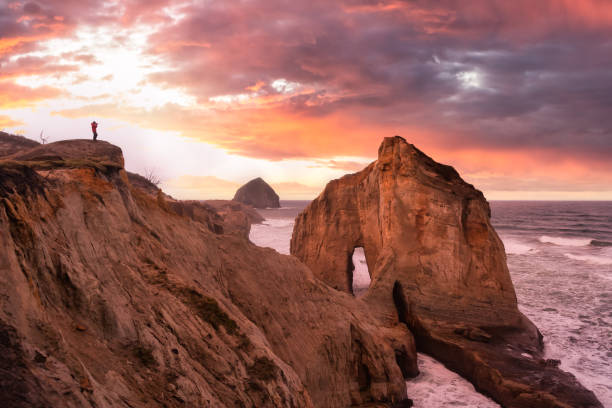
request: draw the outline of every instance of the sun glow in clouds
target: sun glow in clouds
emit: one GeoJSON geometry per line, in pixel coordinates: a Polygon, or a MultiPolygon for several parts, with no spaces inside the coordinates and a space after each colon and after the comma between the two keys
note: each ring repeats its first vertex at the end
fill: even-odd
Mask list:
{"type": "Polygon", "coordinates": [[[208,98],[208,101],[218,106],[229,108],[240,106],[251,105],[255,107],[265,104],[272,104],[284,101],[288,97],[295,96],[304,93],[314,92],[314,90],[304,88],[300,83],[288,81],[282,78],[272,81],[268,84],[260,80],[255,84],[244,89],[252,92],[246,93],[220,95],[208,98]]]}
{"type": "Polygon", "coordinates": [[[288,93],[292,93],[296,90],[300,88],[300,84],[296,82],[292,82],[288,81],[285,79],[277,79],[270,84],[272,88],[274,88],[277,92],[286,94],[288,93]]]}
{"type": "MultiPolygon", "coordinates": [[[[155,31],[155,27],[147,26],[137,26],[128,30],[122,30],[119,36],[115,27],[84,27],[75,32],[75,38],[67,39],[53,39],[41,43],[41,50],[12,57],[12,63],[23,57],[38,57],[43,59],[56,60],[58,64],[74,65],[76,69],[62,74],[22,76],[14,80],[17,84],[30,87],[49,86],[64,90],[71,95],[76,95],[96,103],[110,103],[150,109],[169,103],[184,106],[196,106],[196,99],[179,88],[163,88],[145,80],[147,76],[153,73],[169,69],[159,57],[144,53],[149,35],[155,31]],[[91,55],[95,58],[90,62],[80,62],[74,59],[79,55],[91,55]]],[[[69,97],[62,101],[62,106],[74,106],[76,97],[69,97]]]]}
{"type": "Polygon", "coordinates": [[[457,77],[464,88],[482,88],[483,84],[482,83],[482,75],[477,71],[462,71],[457,74],[457,77]]]}

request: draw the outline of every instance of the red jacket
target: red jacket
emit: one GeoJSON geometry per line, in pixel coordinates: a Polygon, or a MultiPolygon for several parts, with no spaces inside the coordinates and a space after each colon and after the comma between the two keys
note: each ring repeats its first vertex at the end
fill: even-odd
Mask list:
{"type": "Polygon", "coordinates": [[[97,123],[96,122],[92,122],[91,125],[93,131],[95,131],[97,127],[97,123]]]}

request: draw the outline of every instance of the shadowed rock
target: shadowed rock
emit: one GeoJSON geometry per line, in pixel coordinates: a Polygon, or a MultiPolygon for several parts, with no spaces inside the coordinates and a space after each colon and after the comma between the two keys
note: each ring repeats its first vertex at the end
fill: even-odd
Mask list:
{"type": "Polygon", "coordinates": [[[279,197],[273,189],[261,178],[257,178],[250,181],[238,189],[234,196],[233,200],[249,205],[251,205],[256,208],[280,208],[279,197]]]}
{"type": "Polygon", "coordinates": [[[340,291],[352,293],[352,255],[355,247],[363,247],[372,281],[364,300],[383,322],[393,318],[405,323],[415,335],[418,349],[430,354],[471,381],[476,388],[506,407],[602,407],[594,395],[579,384],[573,376],[545,363],[541,336],[536,327],[518,310],[516,297],[507,267],[503,244],[491,225],[489,205],[480,191],[462,180],[452,167],[437,163],[400,137],[385,138],[379,149],[377,160],[360,172],[331,181],[322,193],[297,217],[291,242],[291,253],[308,265],[318,277],[340,291]]]}

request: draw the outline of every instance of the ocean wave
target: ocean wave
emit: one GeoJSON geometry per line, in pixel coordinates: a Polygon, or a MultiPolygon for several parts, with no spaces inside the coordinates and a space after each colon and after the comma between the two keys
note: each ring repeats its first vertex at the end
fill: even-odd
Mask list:
{"type": "Polygon", "coordinates": [[[291,219],[267,219],[262,223],[265,225],[275,228],[282,228],[289,227],[293,226],[295,220],[291,219]]]}
{"type": "Polygon", "coordinates": [[[570,246],[575,247],[586,246],[590,245],[594,240],[591,238],[576,238],[554,237],[548,236],[544,235],[544,236],[539,237],[539,241],[543,243],[548,243],[560,246],[570,246]]]}
{"type": "Polygon", "coordinates": [[[612,257],[592,255],[578,255],[567,253],[565,253],[564,256],[570,259],[589,263],[599,265],[612,265],[612,257]]]}
{"type": "Polygon", "coordinates": [[[505,250],[507,254],[520,255],[531,254],[540,252],[532,246],[526,243],[512,239],[506,238],[503,239],[505,250]]]}

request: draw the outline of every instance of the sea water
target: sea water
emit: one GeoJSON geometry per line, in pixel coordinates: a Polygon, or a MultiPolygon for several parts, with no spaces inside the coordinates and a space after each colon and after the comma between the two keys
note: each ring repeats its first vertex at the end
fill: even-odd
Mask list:
{"type": "MultiPolygon", "coordinates": [[[[546,357],[561,360],[561,369],[573,373],[583,385],[592,390],[605,407],[612,407],[612,202],[491,202],[492,222],[505,245],[508,265],[518,298],[520,310],[536,324],[544,336],[546,357]]],[[[429,356],[418,354],[418,362],[421,375],[407,382],[408,395],[414,402],[416,407],[458,407],[479,408],[500,407],[496,403],[476,392],[471,384],[429,356]]],[[[274,248],[280,253],[289,254],[289,245],[295,218],[309,203],[302,201],[285,201],[280,209],[259,210],[266,219],[263,224],[252,226],[250,238],[257,245],[274,248]]],[[[357,249],[353,257],[355,292],[358,296],[368,289],[369,280],[363,252],[357,249]]]]}

